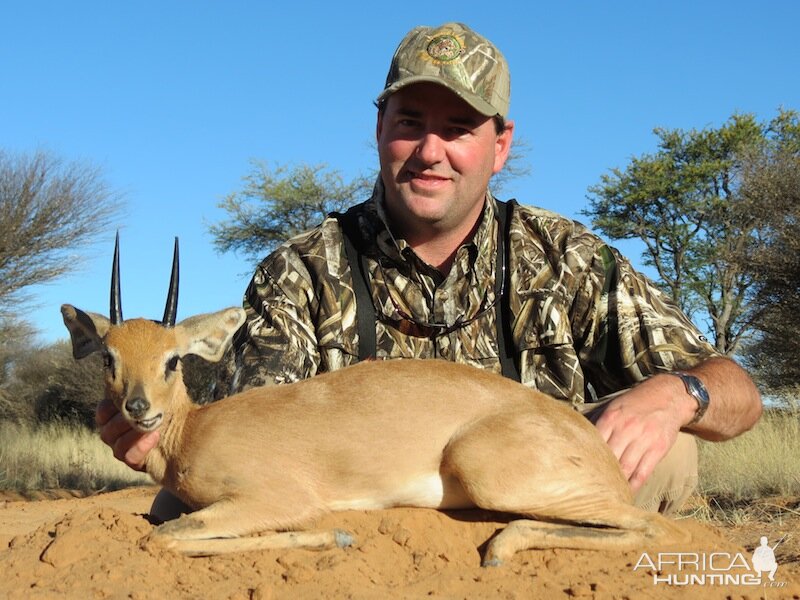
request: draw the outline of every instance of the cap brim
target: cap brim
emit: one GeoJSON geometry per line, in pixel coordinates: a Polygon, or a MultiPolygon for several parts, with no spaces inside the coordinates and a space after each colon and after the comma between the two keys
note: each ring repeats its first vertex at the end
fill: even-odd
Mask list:
{"type": "Polygon", "coordinates": [[[382,93],[377,97],[376,102],[381,103],[394,93],[407,86],[418,83],[434,83],[446,88],[463,100],[473,108],[484,116],[491,117],[498,115],[502,116],[498,110],[478,95],[468,93],[454,87],[447,82],[439,78],[431,76],[411,76],[395,82],[390,86],[384,89],[382,93]]]}

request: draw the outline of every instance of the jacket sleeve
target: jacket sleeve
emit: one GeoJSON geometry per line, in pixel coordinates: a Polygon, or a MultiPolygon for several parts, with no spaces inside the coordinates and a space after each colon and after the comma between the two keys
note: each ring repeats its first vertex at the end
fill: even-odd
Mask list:
{"type": "Polygon", "coordinates": [[[247,320],[235,337],[232,350],[226,358],[225,372],[218,383],[217,396],[228,395],[256,386],[295,382],[315,375],[318,371],[320,358],[315,332],[310,313],[314,301],[308,273],[297,253],[288,246],[281,246],[259,265],[246,290],[243,302],[247,315],[247,320]]]}
{"type": "Polygon", "coordinates": [[[646,277],[632,268],[629,262],[608,245],[598,247],[582,286],[583,308],[579,311],[585,318],[580,325],[584,342],[580,355],[587,378],[591,381],[600,396],[627,387],[659,371],[690,368],[711,357],[720,355],[678,306],[646,277]]]}

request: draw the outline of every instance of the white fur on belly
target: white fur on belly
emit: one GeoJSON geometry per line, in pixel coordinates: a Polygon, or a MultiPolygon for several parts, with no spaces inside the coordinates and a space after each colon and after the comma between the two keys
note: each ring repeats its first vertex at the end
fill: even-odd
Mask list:
{"type": "Polygon", "coordinates": [[[421,476],[402,485],[394,487],[390,490],[376,490],[375,495],[333,501],[329,504],[329,508],[334,511],[345,510],[377,510],[386,508],[406,506],[445,509],[467,508],[475,506],[467,497],[458,481],[451,479],[443,482],[442,476],[438,473],[421,476]]]}

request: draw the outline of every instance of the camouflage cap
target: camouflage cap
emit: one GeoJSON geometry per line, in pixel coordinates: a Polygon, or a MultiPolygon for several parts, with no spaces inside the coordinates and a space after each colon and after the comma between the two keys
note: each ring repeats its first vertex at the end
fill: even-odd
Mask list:
{"type": "Polygon", "coordinates": [[[488,40],[461,23],[449,23],[436,27],[421,26],[410,31],[398,46],[391,63],[384,90],[377,99],[378,104],[398,90],[413,83],[432,82],[445,86],[463,99],[479,112],[487,116],[507,116],[510,102],[510,77],[508,65],[502,53],[488,40]]]}

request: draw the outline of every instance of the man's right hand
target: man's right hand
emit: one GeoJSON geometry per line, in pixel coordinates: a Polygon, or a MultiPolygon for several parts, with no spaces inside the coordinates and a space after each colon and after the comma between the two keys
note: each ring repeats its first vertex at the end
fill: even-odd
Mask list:
{"type": "Polygon", "coordinates": [[[114,456],[134,470],[145,471],[145,460],[147,455],[158,443],[160,436],[159,432],[140,433],[132,428],[110,400],[103,399],[99,404],[96,410],[95,420],[100,430],[100,436],[102,441],[113,449],[114,456]]]}

